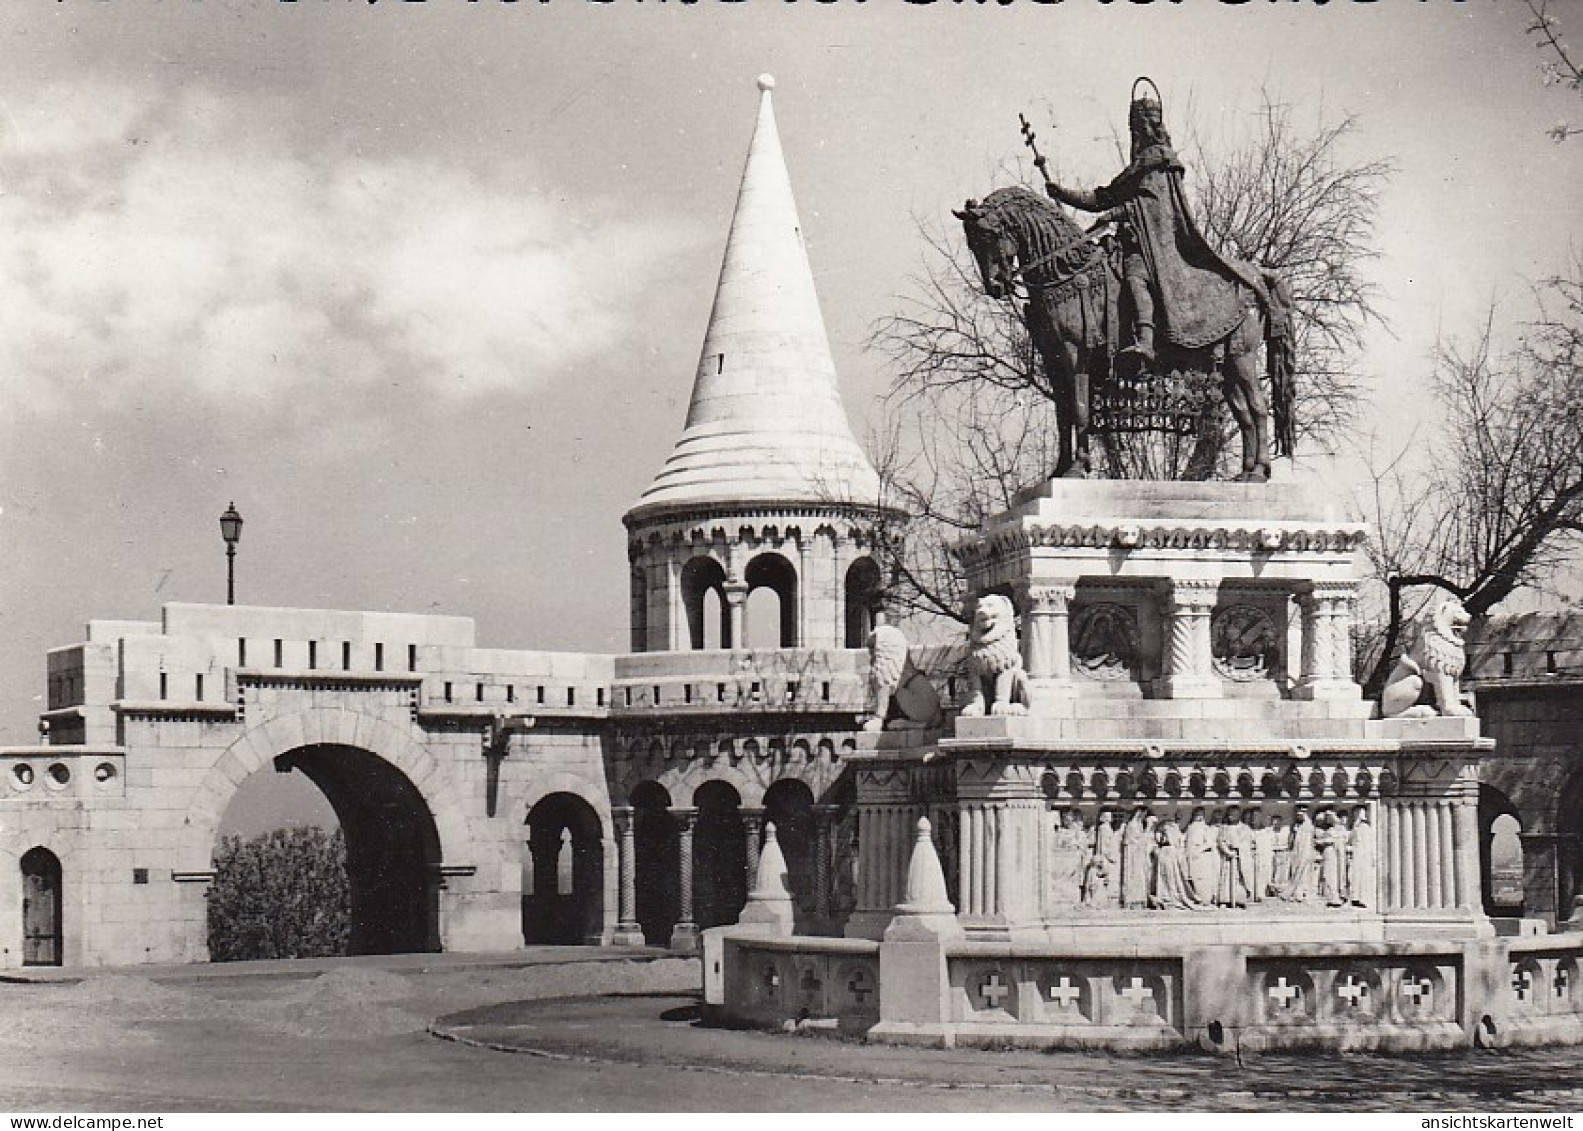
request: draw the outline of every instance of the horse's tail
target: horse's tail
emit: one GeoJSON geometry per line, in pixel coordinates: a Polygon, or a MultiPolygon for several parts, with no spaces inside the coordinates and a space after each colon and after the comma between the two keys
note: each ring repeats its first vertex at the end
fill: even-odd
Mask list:
{"type": "Polygon", "coordinates": [[[1291,291],[1285,280],[1272,271],[1264,271],[1263,278],[1267,300],[1265,305],[1267,373],[1270,382],[1275,455],[1291,457],[1296,448],[1295,393],[1295,349],[1291,291]]]}

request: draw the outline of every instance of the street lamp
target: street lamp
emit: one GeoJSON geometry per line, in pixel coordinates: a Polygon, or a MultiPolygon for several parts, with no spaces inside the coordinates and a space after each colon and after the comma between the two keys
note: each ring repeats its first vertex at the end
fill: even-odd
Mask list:
{"type": "Polygon", "coordinates": [[[227,564],[227,605],[235,605],[234,565],[237,545],[240,540],[243,520],[232,502],[219,519],[222,536],[226,544],[227,564]]]}

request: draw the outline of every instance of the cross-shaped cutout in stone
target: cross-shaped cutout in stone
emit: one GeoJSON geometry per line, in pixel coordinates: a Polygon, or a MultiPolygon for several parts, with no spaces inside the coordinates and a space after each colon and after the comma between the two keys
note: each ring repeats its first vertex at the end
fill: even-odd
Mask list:
{"type": "Polygon", "coordinates": [[[1048,997],[1050,1001],[1055,1002],[1062,1010],[1073,1008],[1081,998],[1081,988],[1073,983],[1070,977],[1062,974],[1058,982],[1051,984],[1048,990],[1048,997]]]}
{"type": "Polygon", "coordinates": [[[1357,1009],[1363,1005],[1369,994],[1370,988],[1367,982],[1353,973],[1348,973],[1336,982],[1336,992],[1346,1008],[1357,1009]]]}
{"type": "Polygon", "coordinates": [[[1292,1009],[1302,996],[1303,990],[1301,985],[1289,982],[1285,975],[1281,975],[1267,989],[1268,996],[1284,1010],[1292,1009]]]}
{"type": "Polygon", "coordinates": [[[765,967],[763,978],[764,988],[772,995],[777,991],[781,983],[781,978],[778,970],[774,965],[765,967]]]}
{"type": "Polygon", "coordinates": [[[811,997],[817,995],[822,988],[822,982],[819,978],[816,970],[810,967],[803,971],[800,983],[803,993],[811,997]]]}
{"type": "Polygon", "coordinates": [[[873,992],[874,988],[869,974],[866,969],[861,968],[854,971],[847,985],[848,990],[857,1002],[861,1004],[865,1002],[867,996],[873,992]]]}
{"type": "Polygon", "coordinates": [[[1426,978],[1409,974],[1405,976],[1401,986],[1402,995],[1414,1006],[1427,1006],[1432,1003],[1433,984],[1426,978]]]}
{"type": "Polygon", "coordinates": [[[1519,1002],[1525,1002],[1530,1000],[1533,987],[1531,973],[1525,968],[1519,966],[1514,968],[1511,983],[1514,994],[1519,1002]]]}
{"type": "Polygon", "coordinates": [[[1552,981],[1552,990],[1555,997],[1560,998],[1566,997],[1569,989],[1569,976],[1566,968],[1558,966],[1552,981]]]}
{"type": "Polygon", "coordinates": [[[1152,1005],[1154,1001],[1154,991],[1141,976],[1132,976],[1129,980],[1129,984],[1120,990],[1119,994],[1130,1001],[1134,1009],[1143,1009],[1145,1004],[1152,1005]]]}
{"type": "Polygon", "coordinates": [[[1010,988],[1002,982],[999,971],[994,971],[980,983],[979,994],[987,1002],[991,1008],[1000,1009],[1003,1001],[1011,993],[1010,988]]]}

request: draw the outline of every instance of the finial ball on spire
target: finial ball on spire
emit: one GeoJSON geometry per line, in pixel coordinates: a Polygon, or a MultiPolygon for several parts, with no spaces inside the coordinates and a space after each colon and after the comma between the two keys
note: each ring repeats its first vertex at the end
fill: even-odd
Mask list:
{"type": "Polygon", "coordinates": [[[772,74],[764,73],[757,78],[757,85],[761,92],[767,92],[771,90],[775,87],[775,80],[772,74]]]}

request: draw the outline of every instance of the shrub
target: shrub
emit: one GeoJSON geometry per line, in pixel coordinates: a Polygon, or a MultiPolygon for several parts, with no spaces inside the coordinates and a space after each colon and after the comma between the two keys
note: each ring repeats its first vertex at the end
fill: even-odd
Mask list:
{"type": "Polygon", "coordinates": [[[347,952],[349,932],[349,897],[343,834],[312,828],[283,828],[246,840],[236,836],[223,836],[215,858],[215,878],[208,895],[208,930],[211,961],[341,956],[347,952]]]}

